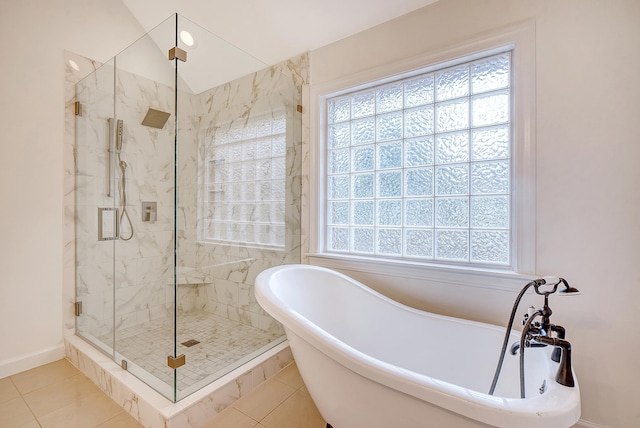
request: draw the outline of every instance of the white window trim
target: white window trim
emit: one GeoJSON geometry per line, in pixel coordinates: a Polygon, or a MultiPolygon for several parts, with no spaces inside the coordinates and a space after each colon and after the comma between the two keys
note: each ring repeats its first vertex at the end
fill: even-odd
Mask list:
{"type": "Polygon", "coordinates": [[[310,190],[309,201],[310,219],[308,259],[311,264],[333,268],[399,276],[454,284],[513,290],[534,276],[536,271],[535,254],[536,171],[535,156],[536,105],[535,98],[535,33],[533,20],[480,35],[466,42],[352,75],[314,87],[311,91],[310,120],[311,141],[309,178],[310,190]],[[451,59],[462,58],[473,59],[474,55],[483,56],[506,49],[513,48],[512,65],[514,79],[513,90],[514,99],[512,136],[513,176],[512,226],[514,253],[513,270],[490,269],[401,260],[389,260],[348,255],[322,253],[326,216],[325,185],[326,159],[322,152],[325,120],[325,100],[330,96],[334,96],[369,86],[373,83],[380,84],[424,71],[426,67],[436,66],[441,68],[457,61],[451,59]]]}

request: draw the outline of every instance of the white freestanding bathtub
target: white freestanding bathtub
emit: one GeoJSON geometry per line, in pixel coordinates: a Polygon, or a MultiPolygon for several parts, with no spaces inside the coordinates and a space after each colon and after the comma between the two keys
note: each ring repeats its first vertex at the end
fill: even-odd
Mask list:
{"type": "MultiPolygon", "coordinates": [[[[308,265],[286,265],[265,270],[256,279],[256,297],[262,307],[284,325],[294,357],[304,381],[323,418],[335,428],[359,428],[392,427],[396,428],[445,427],[457,428],[494,426],[512,428],[542,427],[547,428],[571,427],[580,418],[580,396],[578,384],[572,388],[560,385],[554,381],[558,364],[551,361],[549,347],[525,349],[526,399],[520,399],[518,357],[507,353],[495,395],[488,395],[504,336],[504,328],[492,325],[428,313],[402,305],[335,271],[308,265]]],[[[519,335],[513,334],[513,342],[519,341],[519,335]]]]}

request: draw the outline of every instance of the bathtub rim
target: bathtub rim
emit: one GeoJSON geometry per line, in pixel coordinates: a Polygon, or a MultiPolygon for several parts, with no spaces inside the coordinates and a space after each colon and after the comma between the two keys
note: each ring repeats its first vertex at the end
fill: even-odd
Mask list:
{"type": "Polygon", "coordinates": [[[301,264],[292,264],[270,268],[259,274],[255,281],[255,293],[258,303],[273,317],[320,352],[335,360],[350,370],[373,381],[472,419],[496,426],[512,426],[525,420],[533,424],[553,419],[567,426],[577,423],[580,417],[580,395],[577,377],[575,388],[566,387],[556,383],[551,373],[545,394],[525,399],[490,396],[486,393],[472,390],[402,368],[372,357],[350,346],[318,327],[281,299],[270,287],[270,282],[283,272],[299,269],[329,273],[357,287],[399,309],[425,316],[476,326],[498,330],[503,333],[505,328],[496,325],[436,314],[409,307],[379,293],[347,275],[328,268],[301,264]]]}

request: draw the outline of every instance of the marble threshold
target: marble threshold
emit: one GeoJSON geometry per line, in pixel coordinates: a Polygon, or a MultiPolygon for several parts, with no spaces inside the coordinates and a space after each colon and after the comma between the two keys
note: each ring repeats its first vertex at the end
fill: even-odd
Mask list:
{"type": "Polygon", "coordinates": [[[148,428],[201,428],[215,416],[254,389],[294,360],[287,340],[281,343],[219,379],[177,402],[172,402],[130,373],[120,367],[109,357],[78,336],[72,335],[65,338],[65,353],[68,360],[99,387],[105,393],[140,423],[148,428]]]}

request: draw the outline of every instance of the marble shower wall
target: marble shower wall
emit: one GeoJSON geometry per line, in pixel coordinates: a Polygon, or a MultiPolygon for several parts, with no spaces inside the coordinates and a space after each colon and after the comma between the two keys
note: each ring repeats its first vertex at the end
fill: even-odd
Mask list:
{"type": "MultiPolygon", "coordinates": [[[[182,306],[203,309],[232,320],[275,332],[282,332],[282,327],[263,311],[254,298],[254,278],[266,268],[288,263],[300,263],[301,221],[302,142],[301,113],[296,110],[301,101],[301,89],[308,81],[308,55],[305,54],[261,71],[198,94],[195,98],[194,109],[197,115],[184,121],[180,115],[179,226],[179,264],[187,269],[179,281],[191,284],[188,294],[184,294],[182,306]],[[219,242],[203,242],[203,230],[206,226],[201,214],[205,181],[205,154],[216,132],[232,130],[247,133],[246,124],[256,117],[273,115],[283,111],[286,117],[285,179],[284,246],[280,248],[219,242]],[[181,185],[186,182],[197,185],[181,185]]],[[[231,200],[243,200],[239,186],[227,197],[231,200]]],[[[238,204],[234,207],[250,210],[250,206],[242,207],[238,204]]]]}

